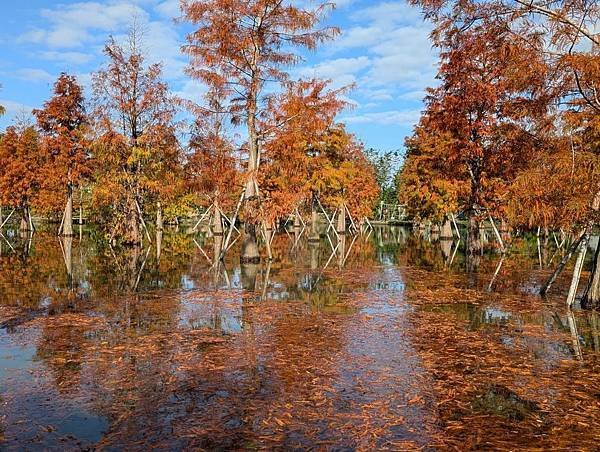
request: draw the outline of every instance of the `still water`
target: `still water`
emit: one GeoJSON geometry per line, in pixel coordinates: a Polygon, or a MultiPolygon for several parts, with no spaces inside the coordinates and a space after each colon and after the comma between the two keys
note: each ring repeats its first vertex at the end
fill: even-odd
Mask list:
{"type": "Polygon", "coordinates": [[[240,266],[235,244],[223,264],[215,263],[223,238],[169,229],[138,250],[112,249],[93,228],[82,230],[79,236],[62,240],[43,230],[28,238],[11,231],[0,237],[0,450],[57,448],[66,449],[231,449],[312,448],[328,450],[497,449],[594,449],[600,439],[600,317],[594,313],[564,309],[569,271],[558,280],[551,296],[544,300],[534,294],[562,255],[551,240],[538,244],[534,238],[516,240],[504,259],[492,247],[467,266],[459,244],[419,235],[407,229],[388,227],[339,238],[322,234],[320,242],[309,242],[304,231],[286,231],[273,236],[273,262],[240,266]]]}

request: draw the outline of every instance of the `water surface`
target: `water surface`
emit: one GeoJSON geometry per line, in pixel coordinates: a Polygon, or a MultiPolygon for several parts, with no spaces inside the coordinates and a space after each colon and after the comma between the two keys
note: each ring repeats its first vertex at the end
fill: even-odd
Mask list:
{"type": "Polygon", "coordinates": [[[492,245],[474,262],[467,262],[458,245],[400,228],[378,228],[360,235],[339,238],[323,234],[319,243],[309,242],[304,231],[279,232],[273,240],[274,261],[240,267],[235,245],[223,264],[215,263],[223,238],[169,229],[139,249],[112,249],[93,228],[72,239],[61,239],[43,230],[30,237],[5,232],[0,252],[0,448],[10,450],[46,448],[173,449],[194,447],[210,449],[310,448],[335,450],[485,448],[593,449],[600,438],[600,389],[599,382],[600,318],[594,313],[565,310],[564,303],[569,274],[562,275],[548,300],[534,295],[562,253],[551,241],[538,245],[533,238],[515,240],[510,253],[502,259],[492,245]]]}

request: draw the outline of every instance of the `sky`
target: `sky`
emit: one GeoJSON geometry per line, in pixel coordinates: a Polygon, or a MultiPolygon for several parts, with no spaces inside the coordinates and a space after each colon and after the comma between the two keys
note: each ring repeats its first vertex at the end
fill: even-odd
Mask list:
{"type": "MultiPolygon", "coordinates": [[[[126,34],[134,19],[144,28],[144,45],[150,62],[163,62],[165,78],[174,92],[181,97],[199,102],[203,91],[202,87],[184,74],[187,58],[179,52],[191,25],[173,20],[179,16],[179,0],[98,0],[92,1],[0,0],[0,105],[6,106],[7,114],[0,118],[0,129],[5,128],[13,119],[41,106],[51,93],[53,83],[60,72],[73,73],[84,86],[89,87],[92,73],[104,63],[102,48],[109,35],[118,38],[126,34]]],[[[294,78],[318,77],[331,79],[334,87],[354,83],[357,87],[347,95],[354,107],[343,112],[339,118],[366,146],[384,151],[400,149],[419,117],[425,88],[434,85],[437,57],[428,37],[432,27],[422,20],[419,10],[410,6],[404,1],[338,0],[336,8],[328,17],[326,24],[340,27],[341,35],[334,41],[323,45],[315,52],[303,54],[304,61],[290,70],[294,78]]],[[[299,0],[305,5],[311,0],[299,0]]]]}

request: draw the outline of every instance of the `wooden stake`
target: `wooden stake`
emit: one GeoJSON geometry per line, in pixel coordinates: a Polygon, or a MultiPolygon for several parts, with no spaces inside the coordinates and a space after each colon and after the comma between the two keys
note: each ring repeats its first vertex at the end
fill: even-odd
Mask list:
{"type": "Polygon", "coordinates": [[[63,234],[62,233],[65,217],[66,213],[66,206],[65,208],[63,211],[63,212],[60,224],[58,231],[58,234],[59,236],[63,234]]]}
{"type": "MultiPolygon", "coordinates": [[[[241,206],[246,192],[246,188],[244,187],[239,200],[233,217],[232,218],[232,225],[235,224],[241,206]]],[[[231,237],[233,230],[234,229],[230,226],[221,254],[219,260],[223,260],[225,253],[229,248],[228,247],[231,237]]]]}
{"type": "Polygon", "coordinates": [[[586,234],[580,245],[580,250],[576,262],[571,283],[567,299],[567,306],[570,308],[574,303],[581,274],[587,250],[588,235],[586,234]]]}
{"type": "Polygon", "coordinates": [[[206,216],[206,214],[207,216],[213,207],[214,205],[215,204],[211,204],[207,210],[204,213],[193,228],[192,227],[192,232],[195,232],[200,224],[206,216]]]}
{"type": "Polygon", "coordinates": [[[540,290],[540,295],[545,296],[570,259],[574,252],[576,251],[580,244],[587,235],[587,232],[584,232],[578,239],[567,251],[567,252],[553,273],[540,290]]]}
{"type": "Polygon", "coordinates": [[[15,211],[14,207],[8,216],[2,223],[0,226],[0,231],[3,227],[9,220],[15,211]]]}
{"type": "Polygon", "coordinates": [[[333,221],[335,217],[335,212],[331,220],[330,218],[325,210],[322,205],[319,198],[317,196],[316,198],[318,203],[321,209],[329,223],[329,224],[328,228],[326,232],[328,232],[331,227],[333,227],[333,229],[337,237],[339,238],[339,236],[333,223],[333,221]]]}
{"type": "Polygon", "coordinates": [[[135,202],[139,216],[141,222],[144,229],[146,233],[147,238],[151,244],[152,241],[148,230],[148,229],[143,218],[142,212],[138,202],[136,198],[135,202]]]}
{"type": "Polygon", "coordinates": [[[33,224],[31,213],[31,211],[32,210],[28,209],[28,215],[29,225],[32,232],[35,232],[36,230],[33,224]]]}
{"type": "Polygon", "coordinates": [[[494,232],[499,243],[500,244],[502,253],[506,252],[505,247],[503,241],[499,232],[491,215],[489,215],[489,219],[492,226],[494,232]]]}
{"type": "Polygon", "coordinates": [[[344,204],[345,209],[351,221],[351,225],[352,225],[355,231],[358,231],[358,229],[349,210],[346,204],[344,204]]]}
{"type": "Polygon", "coordinates": [[[488,286],[487,291],[490,292],[492,291],[493,285],[502,266],[504,260],[504,256],[502,256],[498,264],[494,274],[488,286]]]}
{"type": "Polygon", "coordinates": [[[452,221],[456,231],[457,235],[460,241],[461,238],[460,231],[457,224],[454,214],[452,212],[451,217],[452,221]]]}

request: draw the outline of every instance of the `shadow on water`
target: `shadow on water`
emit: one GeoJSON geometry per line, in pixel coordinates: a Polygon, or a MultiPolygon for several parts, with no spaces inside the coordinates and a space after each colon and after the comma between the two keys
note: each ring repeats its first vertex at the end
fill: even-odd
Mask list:
{"type": "Polygon", "coordinates": [[[457,438],[445,428],[466,416],[495,416],[507,422],[486,435],[510,435],[516,425],[542,418],[548,403],[558,403],[567,385],[554,387],[554,396],[542,392],[518,393],[514,381],[483,372],[479,364],[466,368],[462,360],[472,352],[446,356],[445,367],[437,359],[466,345],[445,349],[438,344],[465,339],[470,346],[489,346],[488,355],[505,361],[519,355],[539,373],[559,371],[565,360],[589,364],[600,350],[600,320],[596,314],[566,311],[561,304],[565,283],[558,280],[555,299],[545,302],[532,295],[551,271],[551,242],[542,254],[528,237],[514,244],[511,253],[502,260],[491,243],[477,261],[477,272],[466,272],[467,263],[459,241],[444,241],[403,228],[380,227],[340,238],[323,230],[319,242],[309,241],[304,231],[289,229],[273,236],[273,261],[240,266],[235,245],[220,263],[223,238],[203,231],[195,234],[166,230],[138,249],[113,249],[96,230],[87,227],[73,238],[60,239],[43,229],[30,237],[7,231],[0,246],[0,434],[0,448],[60,447],[73,448],[99,447],[144,449],[151,444],[159,448],[374,448],[405,449],[434,446],[457,438]],[[454,367],[465,370],[452,375],[471,392],[449,396],[438,377],[454,367]],[[439,404],[447,399],[458,403],[447,415],[439,404]]]}

